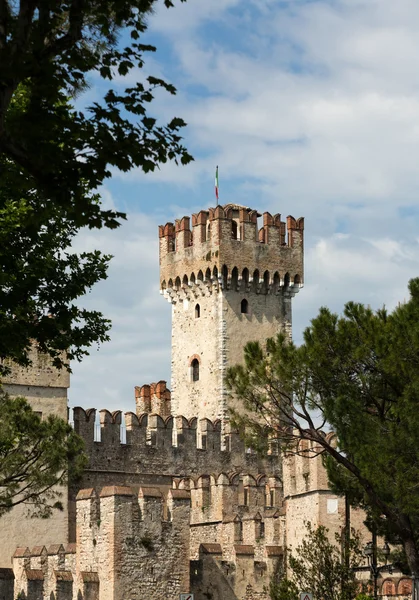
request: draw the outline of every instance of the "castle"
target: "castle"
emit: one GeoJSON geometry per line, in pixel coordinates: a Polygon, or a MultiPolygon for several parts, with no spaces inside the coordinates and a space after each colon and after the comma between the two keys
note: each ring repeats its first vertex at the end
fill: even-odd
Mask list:
{"type": "MultiPolygon", "coordinates": [[[[320,459],[281,456],[274,446],[264,458],[251,451],[229,425],[229,401],[224,381],[227,367],[241,361],[245,344],[253,339],[263,342],[280,331],[291,337],[291,302],[303,284],[303,246],[304,220],[265,213],[259,228],[260,213],[239,205],[227,204],[192,215],[192,229],[189,216],[160,227],[160,292],[172,305],[172,378],[170,392],[164,381],[135,388],[136,412],[100,410],[100,437],[95,434],[96,410],[73,409],[74,428],[85,441],[89,462],[81,482],[69,491],[64,513],[58,513],[49,521],[26,520],[20,508],[1,518],[0,598],[38,600],[178,600],[181,594],[196,600],[268,600],[268,584],[282,562],[286,548],[297,546],[304,535],[304,521],[327,525],[332,533],[342,530],[345,502],[330,492],[320,459]]],[[[14,369],[4,387],[12,394],[26,396],[38,412],[66,414],[68,374],[58,373],[34,350],[31,370],[14,369]]],[[[411,580],[403,578],[382,583],[393,588],[387,594],[406,594],[411,580]]]]}

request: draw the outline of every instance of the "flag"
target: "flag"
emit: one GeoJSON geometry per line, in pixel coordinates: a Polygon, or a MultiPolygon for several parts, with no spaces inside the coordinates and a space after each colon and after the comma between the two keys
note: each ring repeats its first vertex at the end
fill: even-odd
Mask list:
{"type": "Polygon", "coordinates": [[[215,180],[215,193],[217,201],[218,203],[219,195],[219,189],[218,172],[218,166],[216,167],[215,180]]]}

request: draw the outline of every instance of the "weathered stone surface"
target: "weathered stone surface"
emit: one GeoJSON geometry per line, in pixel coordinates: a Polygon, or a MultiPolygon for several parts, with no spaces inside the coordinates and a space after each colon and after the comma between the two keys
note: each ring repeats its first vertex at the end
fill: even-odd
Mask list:
{"type": "MultiPolygon", "coordinates": [[[[11,372],[9,376],[2,379],[2,388],[13,397],[22,396],[27,399],[33,410],[41,414],[44,419],[49,415],[54,415],[67,420],[67,390],[69,386],[69,373],[64,369],[58,370],[52,366],[51,358],[38,352],[36,345],[32,345],[29,355],[32,365],[28,368],[10,364],[11,372]]],[[[0,546],[0,567],[10,567],[12,557],[16,546],[27,545],[31,547],[37,544],[49,546],[57,540],[66,540],[68,535],[68,495],[66,487],[61,487],[62,495],[61,500],[64,510],[55,510],[52,516],[48,521],[48,527],[43,519],[28,519],[28,507],[20,504],[0,518],[1,541],[0,546]]]]}

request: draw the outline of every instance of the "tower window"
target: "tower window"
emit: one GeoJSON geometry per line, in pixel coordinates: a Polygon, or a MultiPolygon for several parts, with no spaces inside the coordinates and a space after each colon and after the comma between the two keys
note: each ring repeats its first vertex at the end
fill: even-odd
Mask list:
{"type": "Polygon", "coordinates": [[[200,318],[200,305],[198,304],[196,304],[195,309],[195,318],[200,318]]]}
{"type": "Polygon", "coordinates": [[[232,239],[238,240],[238,229],[237,222],[233,220],[232,223],[232,239]]]}
{"type": "Polygon", "coordinates": [[[192,361],[191,365],[192,369],[192,381],[195,382],[199,380],[199,362],[196,358],[192,361]]]}
{"type": "Polygon", "coordinates": [[[249,310],[248,302],[247,299],[242,299],[241,304],[241,313],[244,314],[248,314],[249,310]]]}

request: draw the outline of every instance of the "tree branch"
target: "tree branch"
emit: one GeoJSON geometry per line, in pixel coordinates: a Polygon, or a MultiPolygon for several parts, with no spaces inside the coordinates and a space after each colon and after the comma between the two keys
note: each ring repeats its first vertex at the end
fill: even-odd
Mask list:
{"type": "Polygon", "coordinates": [[[19,52],[24,51],[27,46],[30,31],[35,10],[37,6],[38,0],[20,0],[19,12],[17,22],[17,29],[15,39],[12,48],[12,56],[16,55],[19,52]]]}
{"type": "Polygon", "coordinates": [[[61,37],[46,45],[42,55],[43,57],[60,55],[63,51],[71,49],[76,43],[82,39],[83,35],[83,28],[85,8],[85,0],[73,0],[71,4],[69,15],[69,25],[67,33],[61,37]]]}

